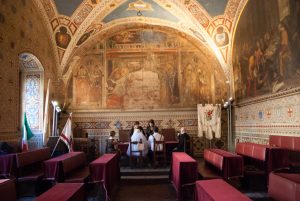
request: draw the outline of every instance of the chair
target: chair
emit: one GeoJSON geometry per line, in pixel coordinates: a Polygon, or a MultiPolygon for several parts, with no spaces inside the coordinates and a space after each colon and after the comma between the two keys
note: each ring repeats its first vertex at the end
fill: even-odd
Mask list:
{"type": "Polygon", "coordinates": [[[186,139],[185,137],[184,142],[184,152],[190,155],[191,156],[193,156],[193,137],[188,138],[190,139],[186,139]]]}
{"type": "Polygon", "coordinates": [[[169,128],[165,129],[162,129],[161,132],[164,137],[164,140],[167,141],[176,141],[176,137],[175,130],[174,128],[169,128]]]}
{"type": "Polygon", "coordinates": [[[130,130],[119,130],[119,142],[129,142],[130,140],[130,130]]]}
{"type": "Polygon", "coordinates": [[[163,141],[156,141],[154,138],[154,143],[153,160],[153,165],[155,168],[155,162],[160,158],[164,159],[163,160],[163,165],[166,166],[166,151],[165,142],[163,141]]]}
{"type": "Polygon", "coordinates": [[[118,151],[116,148],[117,144],[118,144],[116,140],[115,142],[115,139],[106,139],[106,144],[105,153],[117,153],[118,151]]]}
{"type": "Polygon", "coordinates": [[[130,149],[130,165],[131,169],[133,167],[132,164],[133,158],[137,158],[139,162],[140,167],[141,166],[143,159],[142,150],[133,150],[132,147],[133,145],[138,146],[139,144],[143,144],[142,143],[141,139],[138,143],[138,141],[131,141],[131,138],[130,141],[130,145],[129,143],[130,149]],[[132,155],[135,153],[139,153],[139,155],[138,156],[132,155]]]}

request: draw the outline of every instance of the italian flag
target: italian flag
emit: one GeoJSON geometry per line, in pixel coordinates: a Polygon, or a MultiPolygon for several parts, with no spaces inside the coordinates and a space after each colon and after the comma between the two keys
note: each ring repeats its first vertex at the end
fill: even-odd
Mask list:
{"type": "Polygon", "coordinates": [[[22,132],[22,151],[28,151],[28,140],[33,137],[33,134],[31,130],[27,120],[26,113],[24,113],[24,120],[22,132]]]}

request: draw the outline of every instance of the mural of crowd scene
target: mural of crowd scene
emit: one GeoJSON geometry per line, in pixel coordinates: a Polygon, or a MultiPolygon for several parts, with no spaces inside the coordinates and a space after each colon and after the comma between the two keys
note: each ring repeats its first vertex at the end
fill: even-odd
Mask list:
{"type": "Polygon", "coordinates": [[[207,52],[203,52],[198,49],[190,42],[177,34],[151,30],[137,30],[120,31],[97,44],[86,44],[82,49],[86,50],[79,53],[75,56],[80,58],[74,66],[73,70],[72,93],[68,93],[74,108],[83,108],[86,106],[100,108],[133,109],[178,108],[190,108],[195,107],[199,103],[219,103],[226,95],[225,76],[216,60],[212,60],[208,59],[207,52]],[[216,87],[216,80],[223,83],[216,87]],[[216,93],[217,89],[221,89],[222,93],[216,93]],[[90,49],[94,51],[89,53],[90,49]]]}
{"type": "Polygon", "coordinates": [[[300,82],[300,0],[269,0],[267,1],[253,0],[248,2],[242,14],[238,24],[234,41],[233,62],[235,89],[236,98],[241,100],[247,98],[255,97],[266,94],[274,93],[299,86],[300,82]]]}

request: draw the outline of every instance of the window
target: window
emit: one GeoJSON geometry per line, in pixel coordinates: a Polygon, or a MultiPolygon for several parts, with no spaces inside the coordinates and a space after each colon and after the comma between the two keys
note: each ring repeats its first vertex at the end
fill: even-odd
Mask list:
{"type": "Polygon", "coordinates": [[[23,115],[25,111],[30,127],[34,133],[38,134],[42,134],[43,124],[43,95],[44,71],[42,66],[39,60],[33,55],[29,53],[23,53],[19,55],[20,64],[20,68],[21,72],[20,76],[21,82],[20,80],[21,86],[21,119],[22,117],[21,123],[23,120],[23,115]]]}

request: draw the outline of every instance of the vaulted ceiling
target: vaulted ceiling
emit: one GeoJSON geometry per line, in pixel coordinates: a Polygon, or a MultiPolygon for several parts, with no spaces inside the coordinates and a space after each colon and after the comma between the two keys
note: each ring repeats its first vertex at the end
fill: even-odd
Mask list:
{"type": "Polygon", "coordinates": [[[63,0],[42,0],[44,1],[35,0],[45,19],[50,22],[48,24],[48,29],[52,34],[52,42],[57,50],[57,59],[59,63],[59,67],[58,71],[62,77],[67,70],[67,66],[75,52],[84,44],[89,42],[96,36],[102,36],[111,31],[112,33],[116,29],[146,25],[157,27],[164,27],[175,30],[188,36],[191,40],[195,41],[197,47],[204,52],[209,51],[213,53],[220,64],[225,75],[228,80],[230,79],[231,51],[235,29],[240,15],[248,0],[63,0]]]}

